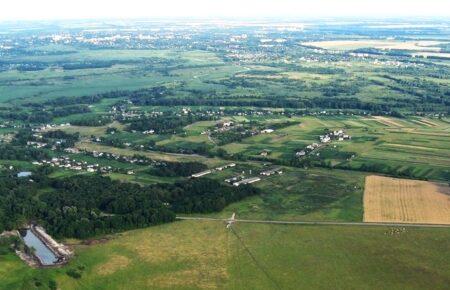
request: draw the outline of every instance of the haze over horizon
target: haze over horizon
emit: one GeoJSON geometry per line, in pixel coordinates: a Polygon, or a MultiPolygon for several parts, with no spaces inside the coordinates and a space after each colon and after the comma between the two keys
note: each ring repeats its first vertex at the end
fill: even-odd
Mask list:
{"type": "Polygon", "coordinates": [[[313,1],[295,0],[249,0],[245,1],[231,0],[193,0],[189,1],[177,0],[154,1],[148,2],[137,0],[122,1],[118,0],[88,0],[68,1],[46,0],[37,1],[27,0],[15,0],[17,1],[4,3],[0,13],[0,21],[33,20],[95,19],[102,18],[119,18],[123,19],[134,18],[245,18],[270,17],[310,18],[325,17],[363,17],[367,18],[388,17],[450,17],[450,1],[430,0],[424,6],[423,1],[415,0],[343,0],[339,1],[333,0],[317,0],[313,1]]]}

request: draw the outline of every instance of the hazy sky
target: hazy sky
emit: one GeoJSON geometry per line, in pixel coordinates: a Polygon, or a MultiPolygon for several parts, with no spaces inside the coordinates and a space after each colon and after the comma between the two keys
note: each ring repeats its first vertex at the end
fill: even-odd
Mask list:
{"type": "Polygon", "coordinates": [[[450,0],[3,0],[0,6],[0,20],[47,19],[115,18],[141,18],[164,17],[263,17],[278,16],[301,17],[314,17],[333,16],[340,17],[351,16],[378,17],[383,16],[387,17],[396,16],[443,16],[450,17],[450,0]]]}

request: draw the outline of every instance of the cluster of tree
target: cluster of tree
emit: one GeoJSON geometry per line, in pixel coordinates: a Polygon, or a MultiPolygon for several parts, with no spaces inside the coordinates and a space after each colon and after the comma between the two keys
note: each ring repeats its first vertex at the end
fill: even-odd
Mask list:
{"type": "Polygon", "coordinates": [[[257,82],[257,77],[252,80],[251,80],[247,78],[237,77],[233,77],[229,78],[220,80],[213,80],[205,81],[206,84],[221,85],[226,87],[229,89],[234,89],[242,87],[249,88],[261,88],[261,83],[257,82]]]}
{"type": "Polygon", "coordinates": [[[0,112],[0,117],[10,120],[15,120],[24,121],[28,123],[47,123],[51,122],[54,118],[67,116],[75,114],[81,114],[90,112],[89,106],[83,105],[77,105],[57,107],[44,108],[39,104],[28,104],[28,106],[32,106],[34,108],[30,111],[25,111],[20,108],[14,108],[13,110],[5,111],[0,112]]]}
{"type": "Polygon", "coordinates": [[[85,115],[85,116],[74,119],[73,119],[69,122],[73,125],[80,126],[89,126],[93,127],[98,126],[103,126],[108,124],[111,123],[112,119],[108,116],[100,115],[85,115]]]}
{"type": "Polygon", "coordinates": [[[73,134],[64,132],[65,131],[57,130],[53,130],[55,131],[50,131],[46,132],[42,135],[44,140],[42,141],[45,142],[51,143],[51,141],[58,140],[57,144],[57,148],[58,147],[62,149],[65,148],[74,147],[76,142],[80,140],[80,136],[78,132],[73,134]]]}
{"type": "Polygon", "coordinates": [[[154,130],[158,134],[166,134],[171,133],[178,132],[185,126],[193,123],[199,121],[211,120],[213,118],[209,116],[199,115],[188,114],[190,115],[179,115],[168,113],[161,116],[151,116],[134,120],[129,121],[128,130],[144,131],[149,130],[154,130]]]}
{"type": "MultiPolygon", "coordinates": [[[[11,236],[7,237],[0,237],[0,256],[2,256],[12,252],[19,247],[19,244],[21,244],[21,240],[16,236],[11,236]]],[[[1,228],[0,231],[1,233],[1,228]]]]}
{"type": "Polygon", "coordinates": [[[156,87],[140,90],[130,92],[128,96],[129,99],[133,104],[138,105],[145,106],[147,102],[147,100],[158,98],[160,98],[168,96],[172,94],[172,90],[164,86],[156,86],[156,87]]]}
{"type": "Polygon", "coordinates": [[[380,173],[395,177],[403,178],[420,179],[424,179],[423,172],[417,171],[412,167],[407,167],[407,168],[392,166],[383,163],[369,163],[365,162],[357,166],[352,165],[349,163],[342,163],[335,166],[335,168],[343,169],[348,170],[353,170],[369,172],[373,172],[380,173]]]}
{"type": "Polygon", "coordinates": [[[31,62],[27,63],[19,63],[12,66],[13,67],[17,70],[21,72],[36,71],[40,71],[46,69],[48,66],[48,64],[43,62],[31,62]]]}
{"type": "Polygon", "coordinates": [[[56,190],[43,194],[40,198],[46,205],[48,212],[45,222],[53,234],[63,236],[84,238],[91,235],[147,226],[174,220],[174,214],[164,205],[159,192],[133,184],[116,181],[97,175],[92,176],[75,176],[60,180],[52,181],[52,187],[56,190]]]}
{"type": "Polygon", "coordinates": [[[37,139],[30,128],[23,128],[25,129],[20,129],[14,136],[13,140],[12,140],[11,144],[16,145],[27,145],[27,142],[30,141],[34,141],[37,139]]]}
{"type": "Polygon", "coordinates": [[[214,146],[205,142],[192,142],[184,141],[186,142],[175,143],[171,143],[163,145],[155,145],[151,146],[151,149],[158,151],[164,152],[175,153],[186,154],[190,154],[209,155],[210,153],[210,148],[211,150],[214,146]]]}
{"type": "Polygon", "coordinates": [[[221,132],[212,132],[211,135],[219,146],[235,142],[239,142],[244,139],[253,135],[256,134],[256,131],[246,128],[242,126],[243,127],[237,127],[234,129],[229,130],[221,132]]]}
{"type": "Polygon", "coordinates": [[[216,131],[211,133],[211,136],[216,140],[218,145],[220,146],[231,143],[235,142],[239,142],[244,139],[251,136],[258,134],[263,130],[268,128],[276,130],[276,129],[280,129],[300,123],[296,122],[285,121],[287,122],[265,123],[251,122],[242,124],[242,126],[237,126],[228,130],[224,131],[216,131]]]}
{"type": "MultiPolygon", "coordinates": [[[[114,65],[123,64],[130,64],[137,63],[137,60],[91,60],[89,61],[68,62],[64,61],[51,62],[29,61],[1,61],[0,66],[4,65],[8,65],[9,69],[14,68],[20,71],[38,71],[46,69],[52,67],[60,67],[66,70],[88,69],[103,68],[108,68],[114,65]]],[[[69,51],[61,51],[53,53],[49,52],[37,51],[32,51],[28,50],[22,53],[28,56],[33,55],[58,55],[74,53],[69,51]]]]}
{"type": "Polygon", "coordinates": [[[124,139],[117,136],[112,135],[108,135],[110,136],[100,137],[100,143],[106,145],[121,148],[126,148],[124,139]]]}
{"type": "Polygon", "coordinates": [[[226,205],[243,199],[249,196],[255,195],[259,193],[259,190],[249,185],[243,185],[238,187],[234,187],[222,184],[215,180],[204,178],[199,178],[167,185],[160,185],[166,190],[167,194],[166,201],[171,205],[171,209],[178,213],[208,213],[222,210],[226,205]]]}
{"type": "Polygon", "coordinates": [[[228,204],[259,192],[250,186],[233,187],[221,184],[216,181],[205,179],[190,180],[173,184],[157,185],[142,187],[136,184],[125,183],[97,175],[83,175],[73,176],[61,179],[49,179],[44,172],[34,172],[32,182],[27,178],[18,178],[13,175],[0,177],[0,231],[20,228],[31,221],[40,223],[53,235],[60,237],[68,237],[85,238],[95,235],[109,233],[173,221],[176,213],[199,213],[217,211],[222,209],[228,204]]]}
{"type": "Polygon", "coordinates": [[[166,161],[164,162],[160,162],[154,165],[154,168],[150,169],[150,174],[158,176],[167,177],[183,176],[184,177],[190,176],[195,173],[203,171],[207,169],[207,167],[205,164],[198,162],[170,162],[166,161]]]}
{"type": "MultiPolygon", "coordinates": [[[[79,142],[79,133],[75,133],[71,134],[60,130],[48,131],[43,133],[41,137],[38,137],[34,132],[29,129],[21,129],[15,134],[14,138],[10,144],[24,147],[29,142],[36,142],[47,143],[46,148],[51,148],[54,146],[58,149],[62,149],[66,148],[73,147],[78,140],[79,142]]],[[[21,147],[17,147],[18,151],[21,147]]]]}
{"type": "Polygon", "coordinates": [[[147,105],[158,106],[212,106],[219,107],[223,106],[246,107],[282,108],[304,109],[313,108],[340,109],[353,109],[374,112],[383,112],[392,111],[391,106],[387,104],[381,104],[361,101],[357,98],[350,97],[330,98],[294,99],[252,99],[252,96],[243,96],[239,99],[202,98],[166,98],[149,100],[147,105]]]}
{"type": "Polygon", "coordinates": [[[45,110],[52,115],[52,118],[63,117],[76,114],[80,114],[89,113],[91,112],[90,108],[86,105],[70,105],[72,106],[52,107],[45,110]]]}
{"type": "Polygon", "coordinates": [[[278,129],[282,129],[287,127],[297,125],[301,123],[298,121],[285,121],[281,122],[269,123],[263,124],[264,127],[274,129],[274,130],[278,129]]]}
{"type": "Polygon", "coordinates": [[[287,64],[282,63],[278,63],[273,65],[275,67],[283,67],[288,69],[293,72],[304,72],[314,74],[344,74],[345,70],[341,68],[336,68],[327,66],[321,67],[314,67],[304,66],[293,63],[287,64]]]}
{"type": "Polygon", "coordinates": [[[44,187],[49,183],[44,171],[38,171],[33,173],[33,180],[36,182],[31,182],[26,178],[19,178],[14,174],[4,175],[0,176],[0,233],[4,230],[9,230],[21,228],[27,222],[40,215],[40,212],[45,209],[45,204],[34,198],[37,194],[39,189],[44,187]]]}
{"type": "Polygon", "coordinates": [[[76,97],[74,96],[66,96],[53,99],[44,102],[44,105],[49,106],[63,106],[81,104],[92,104],[97,103],[104,99],[124,98],[137,101],[137,104],[139,104],[138,100],[148,98],[146,97],[152,98],[169,95],[170,90],[162,86],[148,88],[136,90],[119,90],[96,94],[76,97]]]}
{"type": "Polygon", "coordinates": [[[68,62],[60,63],[59,66],[66,70],[90,69],[101,68],[108,68],[114,66],[112,65],[125,64],[130,64],[136,62],[134,61],[128,60],[124,61],[114,60],[90,60],[90,61],[68,62]]]}
{"type": "Polygon", "coordinates": [[[332,97],[340,95],[354,95],[359,92],[360,85],[357,83],[352,83],[336,80],[336,81],[329,83],[321,85],[316,85],[317,89],[319,89],[325,97],[332,97]]]}
{"type": "Polygon", "coordinates": [[[28,123],[46,123],[52,120],[52,115],[48,112],[46,112],[34,110],[30,112],[24,111],[20,108],[13,108],[12,110],[8,111],[4,111],[0,112],[0,118],[6,119],[9,120],[13,120],[24,121],[28,123]]]}
{"type": "Polygon", "coordinates": [[[44,159],[49,158],[49,154],[46,151],[34,148],[25,147],[21,146],[14,146],[10,144],[0,144],[0,159],[7,160],[16,160],[25,161],[40,160],[44,159]]]}

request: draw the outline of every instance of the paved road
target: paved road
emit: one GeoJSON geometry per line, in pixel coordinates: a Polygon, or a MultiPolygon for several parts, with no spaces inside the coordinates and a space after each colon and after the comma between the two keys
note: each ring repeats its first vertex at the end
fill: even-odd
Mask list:
{"type": "MultiPolygon", "coordinates": [[[[240,223],[250,223],[273,224],[296,225],[321,225],[344,226],[373,226],[396,227],[416,227],[439,228],[450,228],[450,225],[440,224],[425,224],[403,223],[392,223],[358,222],[337,222],[315,221],[285,221],[263,220],[236,219],[235,222],[240,223]]],[[[199,217],[189,217],[177,216],[176,219],[181,220],[219,221],[224,222],[228,221],[228,219],[219,218],[199,217]]]]}

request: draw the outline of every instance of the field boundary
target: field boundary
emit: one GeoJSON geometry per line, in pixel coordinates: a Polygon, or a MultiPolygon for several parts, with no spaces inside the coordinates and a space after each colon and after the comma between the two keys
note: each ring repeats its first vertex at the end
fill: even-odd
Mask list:
{"type": "MultiPolygon", "coordinates": [[[[329,225],[334,226],[365,226],[388,227],[415,227],[438,228],[450,228],[450,225],[444,224],[433,224],[411,223],[401,223],[379,222],[353,222],[313,221],[290,221],[268,220],[262,220],[240,219],[235,219],[234,222],[237,223],[257,223],[264,224],[299,225],[312,225],[325,226],[329,225]]],[[[179,220],[186,220],[209,221],[215,221],[222,222],[226,223],[229,219],[222,218],[202,217],[193,217],[177,216],[176,219],[179,220]]]]}

